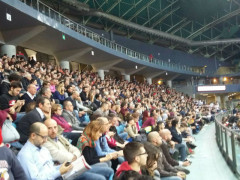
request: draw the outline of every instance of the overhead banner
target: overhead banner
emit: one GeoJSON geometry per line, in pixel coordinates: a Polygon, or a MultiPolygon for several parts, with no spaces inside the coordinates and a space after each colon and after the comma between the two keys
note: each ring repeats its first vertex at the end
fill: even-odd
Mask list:
{"type": "Polygon", "coordinates": [[[220,85],[222,86],[198,86],[197,89],[198,92],[203,92],[218,91],[225,91],[226,90],[226,86],[224,85],[220,85]]]}

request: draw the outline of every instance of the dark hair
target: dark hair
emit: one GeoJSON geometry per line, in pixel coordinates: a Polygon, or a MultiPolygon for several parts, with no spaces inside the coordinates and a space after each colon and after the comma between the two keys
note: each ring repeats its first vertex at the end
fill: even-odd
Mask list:
{"type": "Polygon", "coordinates": [[[95,99],[97,99],[102,95],[98,93],[98,94],[95,95],[95,99]]]}
{"type": "Polygon", "coordinates": [[[22,77],[16,73],[13,73],[9,75],[8,78],[9,82],[16,81],[20,81],[22,77]]]}
{"type": "Polygon", "coordinates": [[[122,102],[121,105],[121,107],[124,107],[127,103],[126,102],[122,102]]]}
{"type": "Polygon", "coordinates": [[[138,142],[131,142],[127,144],[126,145],[123,150],[124,157],[129,164],[133,163],[136,156],[138,156],[140,152],[140,148],[145,146],[142,146],[144,145],[138,142]]]}
{"type": "Polygon", "coordinates": [[[163,121],[159,121],[158,123],[157,121],[157,127],[156,125],[155,131],[159,132],[160,131],[160,127],[159,126],[165,123],[163,121]]]}
{"type": "Polygon", "coordinates": [[[10,88],[16,89],[14,88],[22,88],[22,84],[21,83],[17,81],[13,81],[12,83],[11,81],[10,88]]]}
{"type": "Polygon", "coordinates": [[[47,100],[51,102],[49,99],[49,98],[41,96],[42,97],[39,97],[36,101],[36,107],[39,107],[39,104],[43,104],[42,105],[46,102],[44,101],[47,100]]]}
{"type": "Polygon", "coordinates": [[[49,84],[51,82],[47,81],[43,81],[42,87],[43,87],[49,84]]]}
{"type": "Polygon", "coordinates": [[[117,130],[115,126],[111,126],[109,129],[109,131],[111,131],[115,133],[114,137],[113,138],[119,143],[124,144],[124,140],[119,136],[117,130]]]}
{"type": "Polygon", "coordinates": [[[30,80],[30,84],[34,83],[34,81],[38,81],[37,80],[33,78],[33,79],[30,80]]]}
{"type": "Polygon", "coordinates": [[[28,102],[30,103],[26,104],[25,109],[26,114],[27,113],[33,110],[36,106],[36,102],[35,101],[31,101],[33,102],[28,102]]]}
{"type": "Polygon", "coordinates": [[[172,127],[176,127],[177,123],[178,125],[179,120],[177,119],[173,119],[172,122],[172,127]]]}

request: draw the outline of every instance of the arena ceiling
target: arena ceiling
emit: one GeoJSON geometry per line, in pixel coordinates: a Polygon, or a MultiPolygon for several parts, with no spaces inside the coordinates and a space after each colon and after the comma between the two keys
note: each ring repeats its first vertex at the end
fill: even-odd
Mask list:
{"type": "Polygon", "coordinates": [[[148,43],[179,50],[192,54],[197,54],[209,58],[215,58],[224,61],[228,61],[238,65],[240,58],[240,40],[237,38],[240,37],[240,31],[239,27],[240,21],[240,0],[42,0],[47,4],[76,21],[85,25],[107,31],[112,31],[117,34],[148,43]]]}

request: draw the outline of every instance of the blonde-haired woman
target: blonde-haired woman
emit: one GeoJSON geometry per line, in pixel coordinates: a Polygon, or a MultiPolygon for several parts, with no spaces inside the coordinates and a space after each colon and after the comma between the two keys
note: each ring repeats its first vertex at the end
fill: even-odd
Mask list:
{"type": "Polygon", "coordinates": [[[56,90],[53,94],[53,99],[58,99],[59,100],[62,105],[64,100],[65,100],[65,95],[64,97],[65,90],[64,83],[62,82],[60,82],[56,89],[56,90]]]}

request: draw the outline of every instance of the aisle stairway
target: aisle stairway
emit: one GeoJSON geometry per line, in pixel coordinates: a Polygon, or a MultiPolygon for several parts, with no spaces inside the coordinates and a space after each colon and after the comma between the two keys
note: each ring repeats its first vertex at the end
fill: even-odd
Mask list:
{"type": "Polygon", "coordinates": [[[191,172],[187,177],[187,180],[237,180],[237,179],[225,161],[217,145],[215,137],[215,127],[214,123],[211,123],[211,124],[204,127],[196,137],[196,142],[197,148],[195,149],[195,153],[192,158],[188,158],[192,161],[192,165],[188,168],[191,172]]]}

